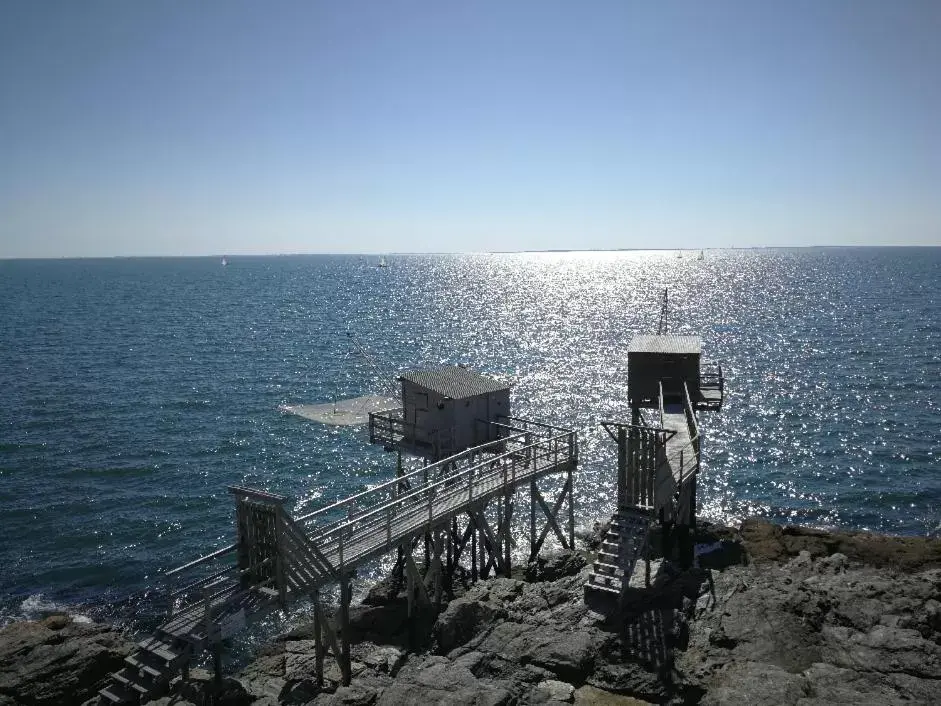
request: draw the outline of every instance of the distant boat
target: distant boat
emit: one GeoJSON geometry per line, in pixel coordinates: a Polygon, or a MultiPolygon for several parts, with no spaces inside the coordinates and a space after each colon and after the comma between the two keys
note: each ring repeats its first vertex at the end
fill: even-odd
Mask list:
{"type": "Polygon", "coordinates": [[[221,262],[221,264],[224,268],[228,264],[227,260],[225,256],[223,256],[221,262]]]}
{"type": "Polygon", "coordinates": [[[704,258],[704,252],[702,249],[699,254],[697,259],[699,260],[703,260],[704,258]]]}
{"type": "Polygon", "coordinates": [[[388,267],[388,265],[384,257],[381,257],[377,265],[377,267],[382,268],[388,267]]]}

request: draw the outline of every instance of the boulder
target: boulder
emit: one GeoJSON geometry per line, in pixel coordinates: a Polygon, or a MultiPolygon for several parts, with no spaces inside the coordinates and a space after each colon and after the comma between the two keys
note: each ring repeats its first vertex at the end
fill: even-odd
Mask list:
{"type": "Polygon", "coordinates": [[[470,600],[465,597],[451,601],[446,608],[438,617],[433,629],[434,636],[439,654],[447,653],[469,641],[482,629],[490,625],[498,616],[505,615],[504,611],[494,608],[491,604],[477,600],[470,600]]]}

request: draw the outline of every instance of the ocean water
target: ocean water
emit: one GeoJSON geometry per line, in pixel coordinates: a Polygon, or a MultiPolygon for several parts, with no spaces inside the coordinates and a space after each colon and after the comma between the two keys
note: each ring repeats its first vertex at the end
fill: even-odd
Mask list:
{"type": "Polygon", "coordinates": [[[0,261],[0,623],[58,607],[132,623],[155,608],[159,572],[233,541],[232,506],[227,485],[249,485],[288,495],[292,511],[309,510],[393,475],[395,457],[367,444],[363,429],[321,427],[277,410],[283,403],[311,403],[381,391],[404,369],[444,363],[461,363],[512,380],[515,413],[579,429],[582,462],[576,476],[577,522],[587,525],[610,511],[616,450],[598,425],[602,419],[627,419],[625,350],[631,335],[655,331],[662,288],[670,287],[671,330],[703,336],[705,357],[721,362],[726,376],[727,402],[720,413],[702,415],[704,462],[700,484],[701,515],[730,523],[755,514],[783,522],[920,535],[941,533],[941,248],[798,249],[685,252],[559,253],[389,257],[387,269],[361,256],[230,257],[227,268],[217,258],[0,261]]]}

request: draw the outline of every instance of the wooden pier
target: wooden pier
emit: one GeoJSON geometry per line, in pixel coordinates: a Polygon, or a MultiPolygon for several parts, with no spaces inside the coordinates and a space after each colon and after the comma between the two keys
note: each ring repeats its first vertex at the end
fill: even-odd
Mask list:
{"type": "Polygon", "coordinates": [[[350,582],[357,568],[387,553],[397,552],[396,568],[405,575],[410,614],[419,600],[440,605],[442,581],[453,572],[462,556],[470,559],[473,579],[493,571],[509,575],[514,541],[511,531],[518,491],[529,490],[530,559],[536,556],[551,531],[565,549],[574,548],[573,472],[579,457],[575,431],[500,415],[486,434],[494,439],[395,477],[386,483],[305,515],[293,518],[284,507],[285,497],[243,487],[229,488],[236,503],[236,542],[167,572],[169,616],[150,639],[143,641],[100,695],[103,703],[135,703],[159,696],[206,649],[215,655],[218,669],[220,644],[254,620],[297,599],[313,600],[317,682],[323,683],[323,661],[327,652],[338,660],[344,685],[350,682],[348,611],[351,596],[350,582]],[[341,587],[337,625],[327,619],[320,601],[320,591],[336,583],[341,587]],[[561,490],[549,503],[537,484],[547,477],[564,473],[561,490]],[[413,550],[424,542],[424,578],[413,558],[413,550]],[[428,595],[425,584],[435,585],[434,595],[428,595]],[[567,523],[560,518],[567,505],[567,523]]]}

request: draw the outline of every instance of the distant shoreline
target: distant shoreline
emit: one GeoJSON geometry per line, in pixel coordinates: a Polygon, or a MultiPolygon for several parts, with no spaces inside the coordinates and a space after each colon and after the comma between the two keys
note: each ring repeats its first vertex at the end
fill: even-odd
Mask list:
{"type": "Polygon", "coordinates": [[[481,251],[373,252],[336,252],[330,251],[316,252],[266,253],[221,253],[169,255],[165,254],[119,255],[18,256],[0,256],[0,261],[65,261],[88,260],[161,260],[222,258],[223,254],[230,260],[242,258],[309,257],[395,257],[433,256],[491,255],[590,253],[672,252],[696,252],[701,250],[707,252],[730,251],[803,250],[826,249],[830,250],[863,249],[941,249],[941,244],[850,244],[816,245],[781,245],[689,247],[665,248],[572,249],[481,251]]]}

